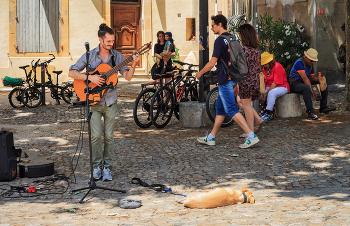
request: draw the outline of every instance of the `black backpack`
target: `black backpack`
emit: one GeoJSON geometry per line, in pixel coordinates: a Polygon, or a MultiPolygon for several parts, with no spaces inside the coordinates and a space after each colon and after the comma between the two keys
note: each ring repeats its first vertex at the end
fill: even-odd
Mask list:
{"type": "Polygon", "coordinates": [[[246,79],[249,71],[248,68],[245,55],[241,45],[239,41],[235,38],[236,37],[231,35],[229,36],[225,35],[221,35],[221,37],[225,38],[227,40],[230,52],[230,60],[231,64],[229,69],[225,62],[222,58],[220,58],[223,64],[226,69],[225,71],[227,75],[237,81],[241,81],[246,79]]]}

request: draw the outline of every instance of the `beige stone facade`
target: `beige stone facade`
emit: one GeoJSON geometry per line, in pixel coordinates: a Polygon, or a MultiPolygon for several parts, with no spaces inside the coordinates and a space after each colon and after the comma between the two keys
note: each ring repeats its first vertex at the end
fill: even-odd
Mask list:
{"type": "MultiPolygon", "coordinates": [[[[111,24],[111,0],[61,0],[61,35],[61,52],[57,53],[52,53],[57,57],[51,64],[51,70],[64,70],[59,79],[61,82],[69,80],[68,75],[69,66],[75,63],[85,50],[84,43],[89,41],[91,49],[98,45],[97,31],[99,24],[104,23],[111,24]]],[[[166,31],[171,31],[177,48],[179,48],[180,59],[184,60],[188,55],[192,51],[198,60],[199,42],[198,43],[199,26],[199,0],[140,0],[141,8],[141,43],[144,44],[152,41],[154,45],[157,41],[156,36],[157,31],[161,30],[166,31]],[[194,21],[195,33],[196,38],[193,42],[188,40],[188,30],[189,25],[188,21],[194,21]]],[[[0,22],[0,34],[2,38],[0,45],[0,80],[6,76],[24,78],[24,72],[18,66],[28,65],[33,60],[39,59],[44,60],[50,58],[49,53],[17,53],[16,48],[16,6],[17,0],[0,0],[1,5],[0,12],[3,18],[0,22]]],[[[209,17],[219,11],[226,16],[230,16],[232,12],[232,5],[230,0],[218,0],[216,5],[215,0],[209,0],[209,17]]],[[[142,57],[142,64],[136,71],[136,76],[145,76],[153,64],[153,48],[148,55],[145,53],[142,57]]],[[[212,48],[215,37],[208,27],[210,36],[209,41],[212,48]]]]}
{"type": "MultiPolygon", "coordinates": [[[[345,17],[344,6],[344,0],[258,0],[258,16],[266,12],[276,18],[282,18],[288,22],[295,20],[306,27],[308,33],[312,38],[312,46],[319,50],[320,62],[317,67],[322,73],[336,75],[341,77],[341,65],[336,60],[337,47],[344,41],[345,36],[340,29],[345,17]],[[320,15],[316,14],[318,9],[324,9],[326,14],[320,15]]],[[[140,0],[141,10],[140,14],[141,28],[141,44],[152,42],[157,43],[156,33],[160,30],[172,32],[176,47],[179,48],[180,60],[184,60],[192,51],[198,63],[199,43],[199,0],[140,0]],[[194,26],[195,40],[190,41],[191,26],[194,26]]],[[[84,43],[89,41],[91,49],[98,45],[97,31],[99,24],[104,23],[111,24],[111,0],[61,0],[61,52],[55,54],[57,58],[52,64],[52,69],[63,71],[60,82],[69,80],[67,73],[70,65],[74,63],[85,52],[84,43]]],[[[0,80],[6,76],[15,77],[24,77],[23,71],[17,67],[29,64],[33,60],[39,59],[44,60],[49,58],[49,53],[28,53],[20,54],[16,52],[16,0],[0,0],[1,5],[0,12],[2,19],[0,23],[0,34],[2,38],[0,45],[0,80]]],[[[210,28],[210,16],[220,13],[229,18],[243,3],[249,9],[247,13],[251,15],[252,0],[208,0],[208,13],[209,51],[211,56],[215,37],[210,28]]],[[[145,76],[153,64],[153,48],[149,54],[142,55],[142,63],[136,72],[136,76],[145,76]]],[[[0,87],[4,86],[0,82],[0,87]]]]}

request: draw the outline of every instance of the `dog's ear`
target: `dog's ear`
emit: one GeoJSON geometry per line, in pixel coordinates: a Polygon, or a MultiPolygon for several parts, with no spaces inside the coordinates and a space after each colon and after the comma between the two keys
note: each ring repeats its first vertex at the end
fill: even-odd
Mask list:
{"type": "Polygon", "coordinates": [[[243,192],[245,192],[250,191],[245,187],[240,190],[243,192]]]}

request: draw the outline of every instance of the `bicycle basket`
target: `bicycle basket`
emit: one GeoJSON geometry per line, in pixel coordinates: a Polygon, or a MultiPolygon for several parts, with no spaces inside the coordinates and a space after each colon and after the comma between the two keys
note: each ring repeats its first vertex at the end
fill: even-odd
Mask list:
{"type": "Polygon", "coordinates": [[[10,87],[17,86],[21,86],[23,84],[23,80],[20,78],[13,78],[6,76],[5,77],[3,80],[4,87],[5,86],[12,86],[10,87]]]}
{"type": "Polygon", "coordinates": [[[218,83],[218,76],[217,71],[209,71],[205,73],[204,76],[205,80],[207,85],[213,85],[218,83]]]}

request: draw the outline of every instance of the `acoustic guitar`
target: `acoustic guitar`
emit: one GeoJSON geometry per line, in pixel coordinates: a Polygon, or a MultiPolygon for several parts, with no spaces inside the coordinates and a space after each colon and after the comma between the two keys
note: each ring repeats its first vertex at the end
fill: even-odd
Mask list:
{"type": "MultiPolygon", "coordinates": [[[[88,73],[91,75],[101,75],[101,78],[105,79],[105,83],[103,85],[99,86],[96,84],[89,81],[89,95],[88,97],[90,106],[99,102],[103,96],[104,92],[109,88],[113,87],[117,84],[118,80],[117,74],[120,69],[125,66],[129,63],[133,61],[133,55],[141,55],[147,52],[151,49],[151,42],[146,44],[130,56],[121,62],[117,66],[112,67],[107,64],[101,64],[93,71],[88,73]]],[[[80,101],[86,101],[86,80],[78,80],[74,79],[73,86],[77,96],[80,98],[80,101]]]]}

